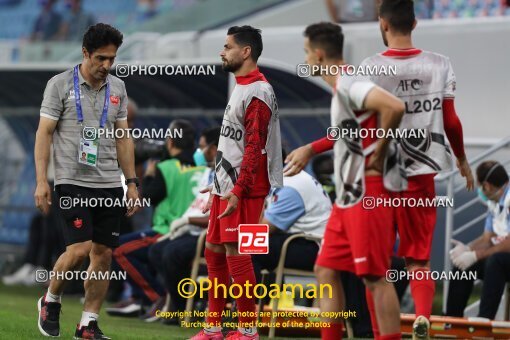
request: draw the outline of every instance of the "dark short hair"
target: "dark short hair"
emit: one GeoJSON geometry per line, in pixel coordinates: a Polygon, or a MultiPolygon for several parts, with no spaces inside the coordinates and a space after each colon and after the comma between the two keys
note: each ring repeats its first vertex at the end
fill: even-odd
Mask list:
{"type": "Polygon", "coordinates": [[[312,170],[316,178],[320,176],[322,170],[321,167],[325,162],[331,162],[333,158],[330,154],[321,154],[316,156],[315,156],[312,162],[312,170]]]}
{"type": "Polygon", "coordinates": [[[120,31],[113,27],[107,24],[102,23],[98,23],[89,27],[85,33],[83,39],[82,46],[91,54],[98,49],[112,44],[118,48],[122,45],[123,41],[123,35],[120,31]]]}
{"type": "Polygon", "coordinates": [[[261,34],[261,30],[248,25],[243,26],[233,26],[228,29],[227,35],[233,35],[235,41],[238,45],[243,46],[251,46],[251,57],[256,63],[261,54],[263,49],[263,46],[261,34]]]}
{"type": "Polygon", "coordinates": [[[413,0],[383,0],[380,6],[379,11],[379,16],[384,19],[387,20],[392,29],[402,34],[408,34],[412,31],[415,20],[414,4],[413,0]]]}
{"type": "Polygon", "coordinates": [[[505,169],[501,164],[496,161],[485,161],[478,166],[476,170],[477,179],[479,183],[483,183],[485,181],[497,187],[501,187],[509,181],[509,177],[505,169]]]}
{"type": "Polygon", "coordinates": [[[322,22],[310,25],[304,30],[304,36],[308,38],[312,46],[323,48],[328,58],[343,58],[343,50],[344,36],[342,32],[342,29],[339,25],[328,22],[322,22]]]}
{"type": "Polygon", "coordinates": [[[219,142],[220,134],[221,127],[210,127],[212,128],[207,128],[202,131],[201,136],[205,138],[206,143],[209,145],[213,145],[218,146],[219,142]]]}
{"type": "Polygon", "coordinates": [[[174,138],[172,138],[173,146],[182,150],[195,150],[195,129],[192,124],[188,121],[183,119],[174,119],[170,124],[169,129],[172,130],[177,129],[182,131],[182,138],[178,136],[174,136],[174,138]]]}

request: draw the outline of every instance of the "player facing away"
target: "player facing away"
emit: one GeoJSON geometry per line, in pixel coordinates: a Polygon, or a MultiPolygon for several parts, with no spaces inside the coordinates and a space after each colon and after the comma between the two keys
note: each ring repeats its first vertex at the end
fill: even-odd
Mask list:
{"type": "MultiPolygon", "coordinates": [[[[454,107],[456,80],[449,58],[439,54],[418,49],[414,47],[411,34],[416,25],[413,0],[383,0],[380,7],[380,27],[384,44],[390,49],[365,59],[361,65],[395,65],[397,69],[396,76],[371,76],[371,80],[404,101],[406,108],[400,127],[401,130],[421,129],[425,132],[424,136],[402,138],[399,142],[408,179],[408,189],[399,194],[404,198],[429,199],[435,197],[434,175],[439,172],[451,169],[451,152],[446,142],[447,137],[457,161],[457,166],[462,176],[466,178],[466,188],[471,191],[475,183],[464,151],[462,126],[454,107]]],[[[399,256],[405,257],[407,270],[430,272],[430,254],[436,219],[436,207],[406,207],[402,206],[398,208],[399,256]]],[[[413,339],[428,339],[429,321],[435,289],[435,282],[427,275],[410,276],[411,293],[415,304],[416,319],[413,328],[413,339]],[[423,278],[419,280],[412,277],[423,278]]]]}
{"type": "MultiPolygon", "coordinates": [[[[395,143],[387,139],[355,138],[345,137],[334,143],[335,165],[335,181],[337,198],[328,222],[322,245],[316,262],[315,271],[319,284],[331,284],[333,289],[333,298],[325,297],[320,299],[321,312],[337,312],[343,310],[345,305],[343,288],[340,279],[340,271],[350,271],[361,277],[368,288],[373,294],[378,320],[381,326],[381,339],[400,339],[400,315],[398,299],[393,285],[384,279],[390,264],[390,258],[395,237],[394,209],[390,207],[376,207],[372,209],[364,209],[361,201],[365,195],[375,197],[382,196],[389,197],[394,194],[385,187],[398,191],[402,188],[385,184],[393,178],[405,183],[400,167],[389,165],[389,156],[397,157],[395,143]]],[[[331,120],[332,126],[356,130],[363,128],[380,128],[386,131],[398,127],[404,111],[404,105],[400,100],[371,82],[365,78],[350,76],[337,76],[335,72],[322,72],[318,75],[332,87],[331,120]]],[[[343,34],[340,26],[330,23],[319,23],[308,26],[305,31],[305,43],[306,63],[312,66],[319,66],[322,71],[345,64],[343,58],[343,34]]],[[[342,319],[323,319],[331,325],[321,329],[322,339],[342,339],[342,319]]],[[[295,151],[287,159],[286,174],[293,175],[306,162],[295,164],[295,151]]],[[[391,159],[392,164],[398,165],[398,159],[391,159]]],[[[328,143],[327,149],[331,148],[332,144],[328,143]]]]}
{"type": "MultiPolygon", "coordinates": [[[[247,26],[235,26],[228,29],[224,48],[220,55],[223,63],[223,70],[234,73],[236,85],[231,95],[223,117],[216,161],[214,178],[212,186],[202,192],[211,192],[205,211],[211,210],[207,233],[205,254],[209,278],[213,284],[212,289],[216,291],[215,283],[229,286],[232,277],[233,282],[243,286],[248,282],[252,287],[257,284],[250,255],[242,255],[238,253],[238,229],[240,224],[251,223],[258,223],[266,197],[271,187],[281,187],[283,183],[281,140],[276,98],[272,88],[256,65],[263,48],[260,30],[247,26]]],[[[226,297],[222,295],[222,288],[218,288],[219,295],[209,294],[208,307],[207,327],[194,336],[191,340],[223,339],[221,328],[221,314],[225,307],[226,297]]],[[[238,330],[228,334],[226,339],[259,339],[255,323],[255,301],[244,294],[237,299],[237,308],[240,313],[238,330]]],[[[253,298],[253,291],[248,294],[253,298]]]]}

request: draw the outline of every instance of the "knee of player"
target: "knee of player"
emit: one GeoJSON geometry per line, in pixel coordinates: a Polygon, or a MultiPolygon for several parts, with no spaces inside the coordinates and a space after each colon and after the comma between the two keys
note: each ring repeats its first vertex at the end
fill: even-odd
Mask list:
{"type": "Polygon", "coordinates": [[[314,272],[318,280],[331,282],[338,279],[338,275],[336,271],[332,269],[316,265],[314,267],[314,272]]]}
{"type": "Polygon", "coordinates": [[[207,242],[206,243],[206,248],[213,252],[218,253],[225,253],[226,251],[226,243],[225,245],[215,244],[207,242]]]}
{"type": "Polygon", "coordinates": [[[224,245],[226,252],[227,255],[232,256],[239,255],[238,248],[238,244],[236,243],[225,243],[224,245]]]}
{"type": "Polygon", "coordinates": [[[82,261],[86,259],[89,255],[91,251],[91,247],[89,243],[87,242],[88,243],[75,244],[69,247],[68,248],[66,252],[70,253],[71,254],[73,258],[77,259],[78,261],[82,261]]]}
{"type": "Polygon", "coordinates": [[[384,286],[388,283],[383,277],[376,276],[370,275],[368,275],[363,277],[363,281],[366,287],[372,292],[384,286]]]}
{"type": "Polygon", "coordinates": [[[106,246],[100,245],[94,245],[91,250],[90,252],[91,260],[96,259],[100,261],[105,262],[111,261],[112,256],[113,252],[112,249],[106,246]]]}

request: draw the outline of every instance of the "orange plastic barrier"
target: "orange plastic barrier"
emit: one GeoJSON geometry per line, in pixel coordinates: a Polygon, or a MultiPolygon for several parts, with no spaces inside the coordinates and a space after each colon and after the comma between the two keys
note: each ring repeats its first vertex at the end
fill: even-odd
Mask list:
{"type": "MultiPolygon", "coordinates": [[[[493,321],[477,318],[462,318],[443,316],[436,316],[432,315],[430,320],[431,324],[431,329],[430,334],[432,338],[461,339],[510,339],[510,322],[506,321],[493,321]]],[[[313,318],[304,316],[298,317],[282,317],[278,316],[275,320],[280,326],[276,328],[276,336],[299,337],[320,337],[320,326],[315,326],[320,322],[320,318],[313,318]],[[281,327],[285,322],[287,327],[281,327]],[[307,323],[307,327],[302,327],[307,323]],[[302,325],[300,328],[298,324],[302,325]]],[[[401,314],[401,330],[403,335],[411,336],[412,332],[412,326],[415,319],[415,314],[401,314]]],[[[277,312],[294,312],[298,311],[307,312],[321,312],[316,308],[308,308],[300,307],[302,308],[282,309],[277,312]]],[[[260,334],[267,334],[269,329],[267,326],[270,322],[270,317],[262,317],[259,321],[267,327],[259,327],[260,334]]],[[[263,312],[271,312],[270,306],[264,306],[263,312]]]]}
{"type": "MultiPolygon", "coordinates": [[[[510,322],[502,321],[483,321],[477,318],[462,318],[443,316],[431,316],[431,337],[443,338],[466,339],[479,339],[483,338],[506,339],[510,339],[510,322]]],[[[410,335],[412,332],[412,326],[415,319],[415,314],[401,314],[401,327],[403,335],[410,335]]]]}

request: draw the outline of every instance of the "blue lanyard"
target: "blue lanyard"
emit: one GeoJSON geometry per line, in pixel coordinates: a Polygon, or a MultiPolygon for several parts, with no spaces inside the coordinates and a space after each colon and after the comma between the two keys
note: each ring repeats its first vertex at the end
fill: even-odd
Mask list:
{"type": "MultiPolygon", "coordinates": [[[[83,115],[81,103],[80,92],[79,75],[78,77],[79,68],[79,64],[74,67],[73,77],[74,83],[75,100],[78,122],[78,123],[82,124],[84,119],[83,120],[83,115]]],[[[104,105],[103,109],[100,123],[100,127],[103,128],[106,122],[109,105],[110,89],[108,80],[106,85],[104,105]]]]}

